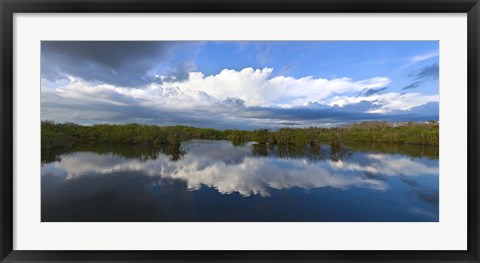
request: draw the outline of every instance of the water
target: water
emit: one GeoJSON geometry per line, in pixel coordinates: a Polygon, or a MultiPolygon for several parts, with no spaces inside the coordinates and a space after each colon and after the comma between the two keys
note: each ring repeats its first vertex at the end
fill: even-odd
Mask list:
{"type": "Polygon", "coordinates": [[[92,145],[68,151],[42,152],[42,178],[42,222],[170,222],[174,221],[195,222],[305,222],[373,222],[438,221],[439,202],[438,187],[438,149],[415,146],[385,145],[347,145],[338,149],[332,149],[327,144],[320,147],[271,147],[250,143],[235,145],[227,141],[194,140],[183,143],[180,147],[157,148],[122,145],[92,145]]]}

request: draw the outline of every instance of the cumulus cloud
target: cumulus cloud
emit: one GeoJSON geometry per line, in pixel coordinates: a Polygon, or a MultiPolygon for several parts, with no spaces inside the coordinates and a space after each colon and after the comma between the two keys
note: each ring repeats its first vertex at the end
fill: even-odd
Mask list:
{"type": "Polygon", "coordinates": [[[307,126],[315,125],[322,122],[370,120],[386,118],[395,119],[390,116],[381,116],[393,112],[401,116],[403,111],[410,111],[414,108],[432,102],[438,102],[438,96],[429,96],[416,93],[399,94],[394,92],[382,93],[391,79],[383,77],[376,77],[364,80],[354,81],[348,78],[328,79],[308,77],[298,78],[279,76],[271,78],[272,68],[257,69],[246,68],[239,71],[226,69],[215,75],[205,76],[199,72],[190,72],[189,77],[152,83],[141,89],[133,89],[107,84],[95,85],[80,79],[70,78],[69,83],[61,87],[46,89],[42,92],[42,119],[83,123],[114,122],[138,122],[165,125],[188,125],[200,127],[227,128],[247,128],[274,127],[293,122],[307,126]]]}
{"type": "Polygon", "coordinates": [[[222,70],[219,74],[209,76],[205,76],[199,72],[192,72],[188,81],[179,83],[177,82],[165,83],[163,87],[177,87],[183,90],[188,90],[203,91],[213,96],[218,99],[225,99],[229,97],[234,97],[244,100],[246,106],[267,106],[271,105],[288,107],[297,106],[303,106],[311,102],[316,102],[321,101],[335,94],[357,92],[365,89],[380,88],[389,84],[391,80],[386,77],[375,77],[368,79],[357,81],[347,78],[327,79],[310,77],[296,78],[283,76],[271,77],[272,68],[255,69],[251,68],[245,68],[239,71],[227,69],[222,70]]]}

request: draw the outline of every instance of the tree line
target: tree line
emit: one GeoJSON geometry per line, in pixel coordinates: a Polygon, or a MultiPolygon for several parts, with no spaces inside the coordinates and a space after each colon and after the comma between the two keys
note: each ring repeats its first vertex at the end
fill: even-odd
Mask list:
{"type": "Polygon", "coordinates": [[[149,125],[133,123],[129,124],[111,124],[81,125],[73,123],[56,123],[52,121],[41,121],[41,149],[50,149],[58,147],[72,147],[87,143],[118,143],[152,145],[179,145],[183,141],[194,139],[225,140],[231,141],[233,145],[239,145],[250,141],[268,145],[307,145],[314,146],[322,144],[329,144],[333,147],[338,147],[342,144],[350,142],[374,142],[439,146],[439,126],[437,122],[411,122],[394,125],[388,122],[364,122],[330,128],[320,128],[316,127],[304,128],[281,128],[276,130],[266,129],[258,129],[253,131],[228,129],[223,131],[209,128],[198,128],[187,126],[165,126],[149,125]]]}

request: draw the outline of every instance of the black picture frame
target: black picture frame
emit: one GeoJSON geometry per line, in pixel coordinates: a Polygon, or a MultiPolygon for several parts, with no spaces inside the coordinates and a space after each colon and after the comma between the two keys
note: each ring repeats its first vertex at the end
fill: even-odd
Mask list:
{"type": "Polygon", "coordinates": [[[1,64],[0,77],[2,86],[0,90],[1,104],[0,122],[1,126],[0,147],[1,151],[0,166],[1,170],[0,181],[0,212],[0,262],[198,262],[353,262],[357,261],[436,262],[479,262],[479,206],[479,151],[480,145],[478,140],[480,103],[479,82],[479,19],[480,5],[478,0],[329,0],[196,0],[75,0],[0,0],[1,23],[1,64]],[[467,250],[463,251],[286,251],[23,251],[13,250],[13,138],[15,134],[13,127],[13,17],[15,13],[77,13],[123,13],[127,12],[144,13],[186,12],[233,13],[313,13],[365,13],[467,13],[468,49],[468,188],[468,231],[467,250]]]}

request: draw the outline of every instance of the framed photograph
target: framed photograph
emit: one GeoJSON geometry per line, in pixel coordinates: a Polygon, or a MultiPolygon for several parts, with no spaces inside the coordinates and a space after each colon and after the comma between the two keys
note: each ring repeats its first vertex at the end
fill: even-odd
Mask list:
{"type": "Polygon", "coordinates": [[[203,1],[49,1],[41,0],[13,1],[1,0],[1,133],[1,262],[276,262],[327,262],[384,261],[479,262],[479,141],[479,0],[369,1],[203,1]]]}

